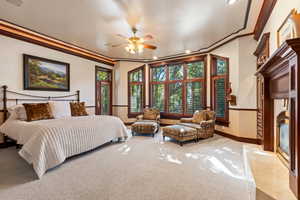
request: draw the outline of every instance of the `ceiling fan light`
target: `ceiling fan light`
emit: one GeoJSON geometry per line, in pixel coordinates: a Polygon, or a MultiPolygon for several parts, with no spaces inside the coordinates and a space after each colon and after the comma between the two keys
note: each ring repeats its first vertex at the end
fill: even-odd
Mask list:
{"type": "Polygon", "coordinates": [[[185,50],[186,55],[187,54],[190,54],[191,52],[191,50],[185,50]]]}
{"type": "Polygon", "coordinates": [[[238,1],[239,0],[225,0],[225,1],[228,5],[232,5],[238,1]]]}

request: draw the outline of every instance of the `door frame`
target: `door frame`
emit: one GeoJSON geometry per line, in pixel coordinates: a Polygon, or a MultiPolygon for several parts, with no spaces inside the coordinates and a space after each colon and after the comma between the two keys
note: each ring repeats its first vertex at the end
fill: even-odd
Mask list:
{"type": "MultiPolygon", "coordinates": [[[[113,93],[112,84],[113,75],[112,71],[114,70],[103,67],[101,67],[96,65],[95,68],[95,113],[96,115],[100,115],[101,111],[101,106],[100,108],[100,112],[96,112],[98,111],[97,108],[97,82],[98,84],[97,77],[97,73],[98,71],[102,71],[109,72],[111,74],[110,81],[103,81],[109,84],[110,88],[110,110],[109,115],[112,115],[112,104],[113,100],[112,97],[113,99],[112,91],[113,93]]],[[[101,80],[100,82],[100,96],[101,94],[101,80]]]]}

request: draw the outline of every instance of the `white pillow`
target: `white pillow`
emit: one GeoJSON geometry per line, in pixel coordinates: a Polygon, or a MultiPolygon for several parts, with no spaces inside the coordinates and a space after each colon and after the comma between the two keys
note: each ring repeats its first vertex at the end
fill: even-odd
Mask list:
{"type": "Polygon", "coordinates": [[[55,118],[59,118],[70,117],[71,115],[70,103],[67,101],[50,101],[49,104],[52,111],[52,113],[54,117],[55,118]]]}
{"type": "Polygon", "coordinates": [[[8,110],[11,115],[15,114],[16,118],[19,120],[25,121],[27,120],[27,116],[25,108],[23,105],[17,105],[13,106],[9,108],[8,109],[8,110]]]}

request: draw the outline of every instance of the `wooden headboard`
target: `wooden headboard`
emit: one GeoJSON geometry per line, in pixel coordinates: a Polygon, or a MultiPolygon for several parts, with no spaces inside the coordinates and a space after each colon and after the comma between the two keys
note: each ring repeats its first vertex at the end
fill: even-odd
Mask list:
{"type": "Polygon", "coordinates": [[[5,84],[3,87],[2,85],[3,99],[3,105],[4,121],[6,121],[8,117],[8,102],[14,102],[15,106],[16,105],[23,102],[35,102],[54,101],[68,101],[73,102],[75,101],[80,102],[80,92],[78,89],[75,94],[73,94],[62,96],[42,96],[26,94],[21,93],[9,90],[8,89],[8,88],[5,84]],[[10,98],[8,96],[9,94],[13,94],[14,95],[18,97],[10,98]],[[19,97],[21,98],[16,98],[19,97]]]}

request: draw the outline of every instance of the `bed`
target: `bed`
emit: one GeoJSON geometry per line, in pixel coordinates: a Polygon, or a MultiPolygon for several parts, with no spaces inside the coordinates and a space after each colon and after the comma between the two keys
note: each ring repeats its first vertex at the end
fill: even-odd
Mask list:
{"type": "MultiPolygon", "coordinates": [[[[5,136],[13,140],[22,147],[19,152],[20,156],[26,160],[30,164],[32,164],[37,175],[40,179],[48,170],[62,163],[69,157],[80,154],[93,149],[111,141],[117,139],[127,139],[127,130],[123,122],[119,118],[112,116],[93,115],[76,117],[64,117],[57,119],[52,119],[28,122],[17,119],[14,113],[11,113],[7,120],[0,127],[0,132],[5,134],[5,136]]],[[[6,108],[7,98],[5,93],[4,109],[8,111],[6,108]]]]}

